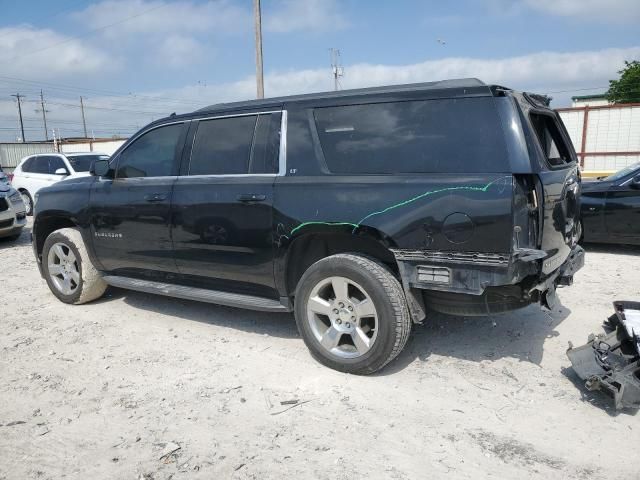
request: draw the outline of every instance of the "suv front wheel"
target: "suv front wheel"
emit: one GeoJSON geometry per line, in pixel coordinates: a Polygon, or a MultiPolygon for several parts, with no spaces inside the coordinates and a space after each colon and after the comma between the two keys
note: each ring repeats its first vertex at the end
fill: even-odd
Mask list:
{"type": "Polygon", "coordinates": [[[337,254],[318,261],[305,272],[299,282],[295,298],[295,313],[298,329],[313,357],[326,366],[344,372],[358,374],[368,374],[379,370],[396,357],[406,344],[411,328],[411,320],[403,291],[399,282],[387,268],[371,259],[354,254],[337,254]]]}
{"type": "Polygon", "coordinates": [[[73,304],[82,304],[96,299],[102,296],[107,286],[99,273],[92,264],[90,260],[80,232],[73,228],[65,228],[55,231],[48,236],[44,244],[42,255],[42,263],[46,281],[53,294],[64,303],[73,304]]]}

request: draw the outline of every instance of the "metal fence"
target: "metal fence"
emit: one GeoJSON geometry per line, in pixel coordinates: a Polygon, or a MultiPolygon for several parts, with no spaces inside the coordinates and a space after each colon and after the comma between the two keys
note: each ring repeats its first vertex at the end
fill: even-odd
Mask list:
{"type": "Polygon", "coordinates": [[[82,141],[64,141],[54,144],[53,142],[27,143],[0,143],[0,166],[10,171],[16,167],[22,158],[27,156],[40,153],[63,152],[61,153],[78,152],[89,152],[93,151],[110,155],[114,153],[127,139],[119,138],[117,139],[102,139],[82,141]]]}
{"type": "Polygon", "coordinates": [[[40,153],[48,153],[56,151],[52,143],[0,143],[0,167],[12,169],[15,168],[21,159],[29,155],[40,153]]]}
{"type": "Polygon", "coordinates": [[[563,108],[557,109],[569,133],[583,168],[587,171],[608,172],[617,170],[636,162],[640,161],[640,103],[633,103],[563,108]]]}

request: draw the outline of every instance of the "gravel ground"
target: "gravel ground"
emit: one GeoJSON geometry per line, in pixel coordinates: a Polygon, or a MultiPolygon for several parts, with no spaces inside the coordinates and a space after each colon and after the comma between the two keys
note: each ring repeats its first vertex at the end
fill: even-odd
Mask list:
{"type": "Polygon", "coordinates": [[[565,354],[568,341],[582,345],[590,332],[601,333],[601,323],[612,311],[612,299],[640,299],[640,250],[615,247],[587,247],[587,266],[576,276],[574,287],[559,291],[560,305],[549,316],[535,307],[482,320],[437,316],[415,329],[402,355],[376,376],[360,377],[341,374],[318,365],[309,355],[289,314],[264,314],[113,289],[102,300],[83,306],[66,306],[55,299],[38,273],[26,231],[17,242],[0,241],[0,319],[0,479],[53,479],[320,478],[333,479],[374,478],[609,478],[640,479],[636,450],[640,440],[640,425],[632,412],[614,413],[600,396],[577,388],[565,354]]]}

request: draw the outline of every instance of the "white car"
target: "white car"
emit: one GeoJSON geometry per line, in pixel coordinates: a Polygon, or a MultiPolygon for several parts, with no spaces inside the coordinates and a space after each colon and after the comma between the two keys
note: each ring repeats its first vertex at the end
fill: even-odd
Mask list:
{"type": "Polygon", "coordinates": [[[23,158],[14,171],[11,184],[22,196],[25,206],[27,215],[31,215],[33,211],[33,199],[40,189],[53,184],[64,179],[89,175],[92,164],[97,160],[109,159],[109,155],[93,152],[84,152],[82,153],[67,153],[63,154],[55,153],[36,154],[23,158]]]}

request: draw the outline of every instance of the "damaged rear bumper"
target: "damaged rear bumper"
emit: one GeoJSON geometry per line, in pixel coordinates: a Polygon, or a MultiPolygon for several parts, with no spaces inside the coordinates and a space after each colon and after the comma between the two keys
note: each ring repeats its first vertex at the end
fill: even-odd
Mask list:
{"type": "Polygon", "coordinates": [[[615,314],[611,316],[605,324],[605,328],[611,333],[596,335],[591,334],[586,345],[575,348],[570,344],[567,354],[575,372],[585,383],[586,388],[593,391],[599,390],[610,396],[616,409],[629,408],[640,409],[640,302],[614,301],[615,314]]]}

